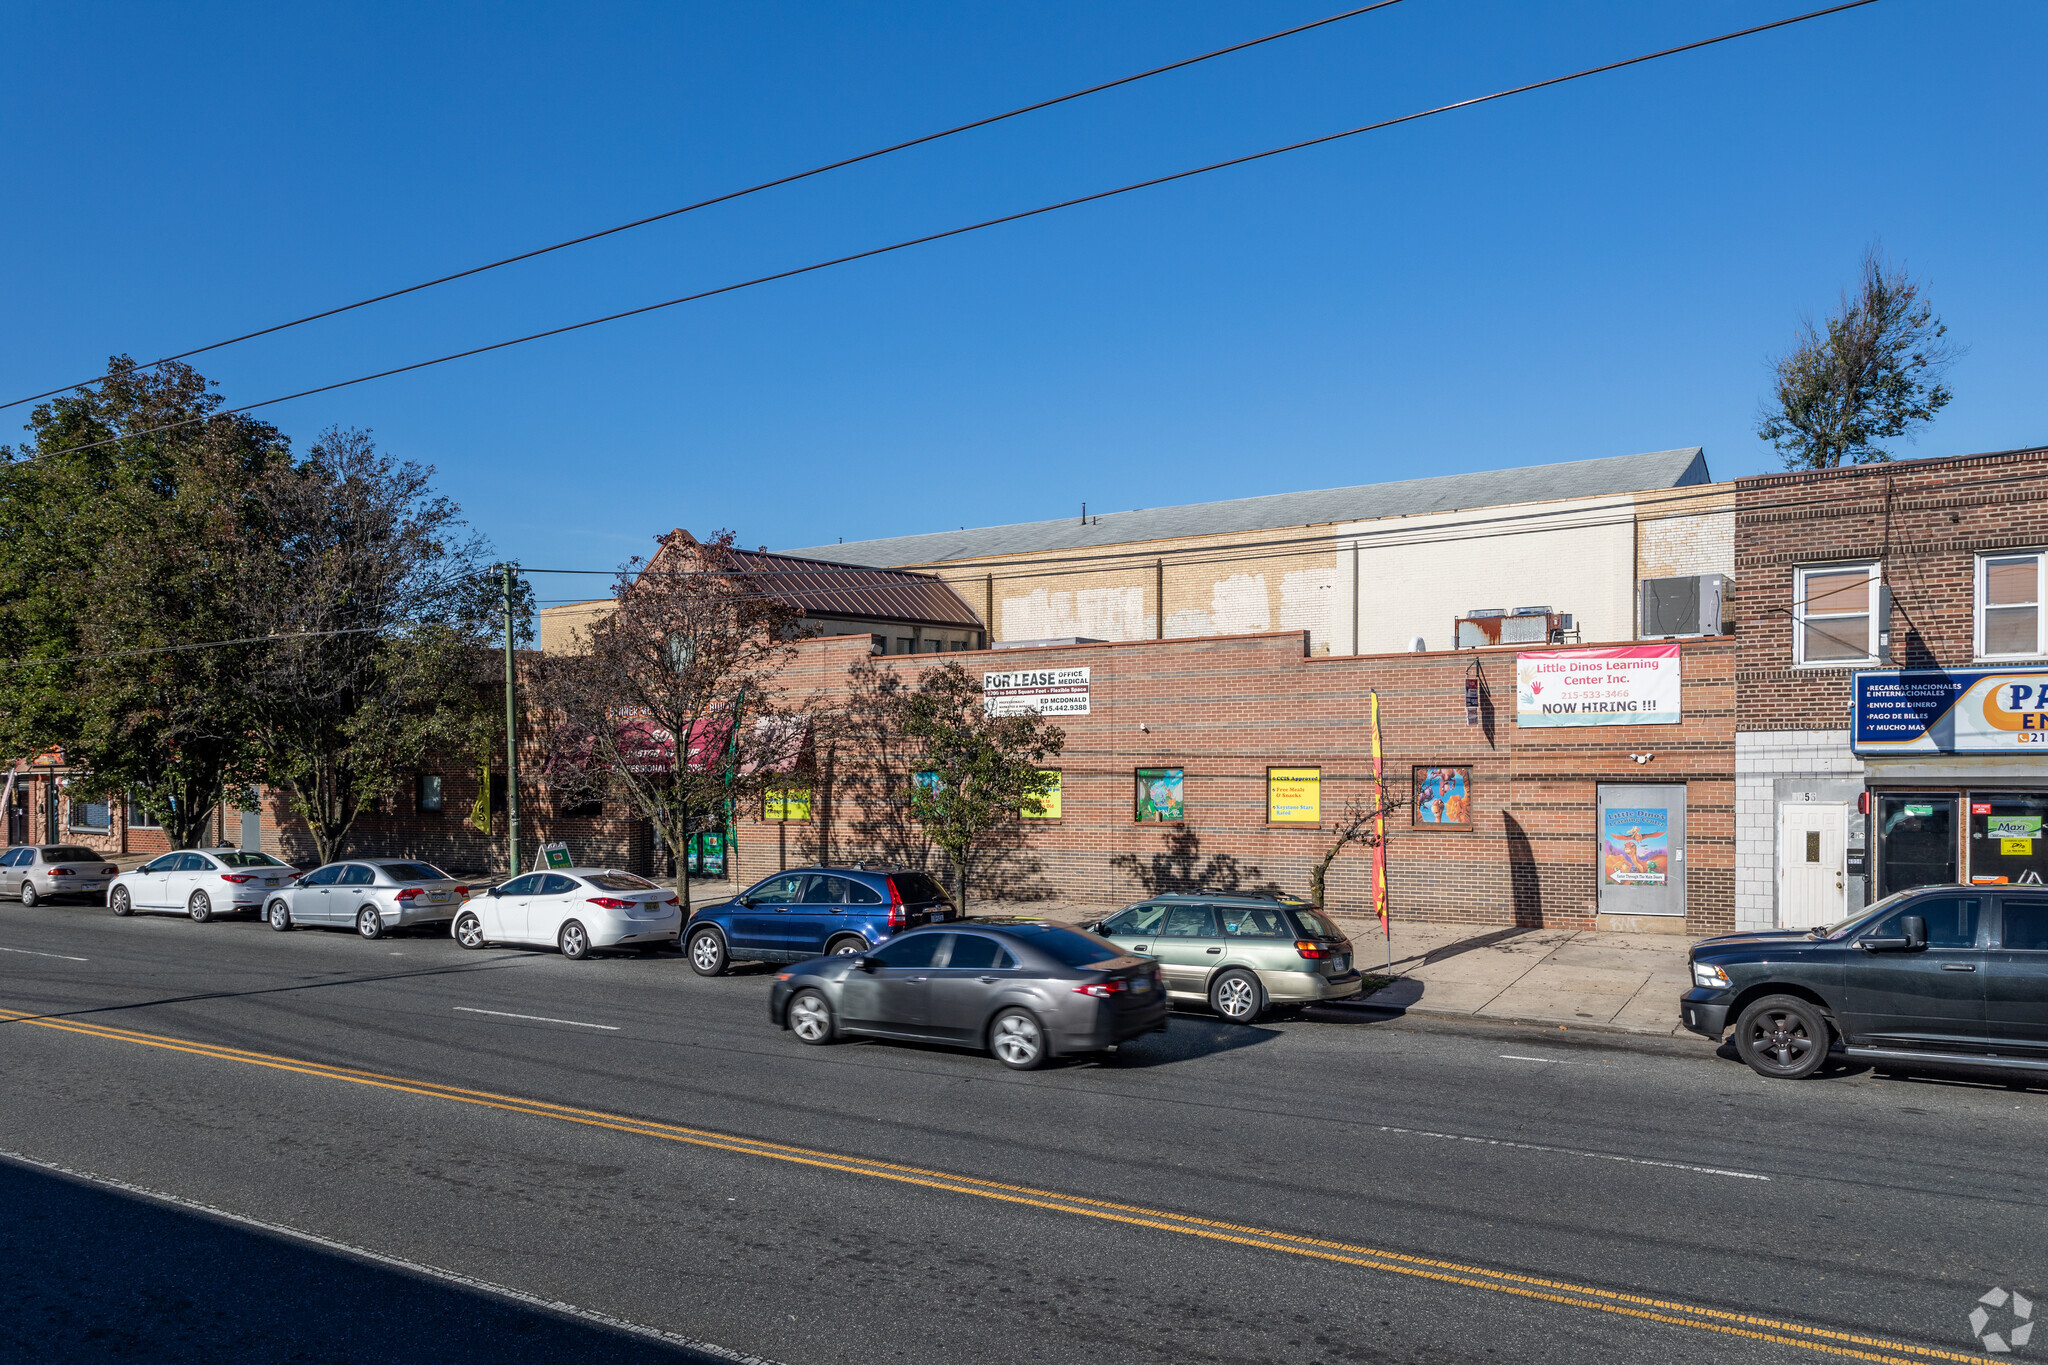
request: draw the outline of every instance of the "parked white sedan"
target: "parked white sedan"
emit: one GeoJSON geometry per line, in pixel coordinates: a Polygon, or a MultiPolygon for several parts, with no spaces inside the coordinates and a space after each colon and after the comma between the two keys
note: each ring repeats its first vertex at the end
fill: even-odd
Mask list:
{"type": "Polygon", "coordinates": [[[681,925],[679,901],[673,893],[634,874],[607,868],[571,868],[524,874],[495,887],[466,907],[454,920],[453,935],[464,948],[480,948],[490,943],[552,944],[571,960],[584,959],[593,949],[632,946],[647,954],[678,942],[681,925]]]}
{"type": "Polygon", "coordinates": [[[295,869],[266,853],[218,847],[210,850],[178,850],[163,855],[137,869],[117,876],[108,890],[108,906],[114,915],[127,916],[138,910],[180,910],[198,922],[208,922],[215,914],[241,910],[260,911],[266,895],[291,885],[298,875],[295,869]]]}
{"type": "Polygon", "coordinates": [[[449,922],[468,898],[469,887],[433,865],[414,859],[360,859],[326,864],[304,875],[292,886],[270,895],[264,912],[272,928],[281,932],[300,926],[352,927],[364,938],[373,940],[396,928],[449,922]]]}

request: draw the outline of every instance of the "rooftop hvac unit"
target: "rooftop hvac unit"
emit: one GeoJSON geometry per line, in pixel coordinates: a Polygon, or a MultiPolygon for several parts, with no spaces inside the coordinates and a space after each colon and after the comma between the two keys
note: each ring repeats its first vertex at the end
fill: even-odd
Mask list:
{"type": "Polygon", "coordinates": [[[1504,617],[1507,613],[1503,608],[1475,608],[1468,611],[1466,619],[1483,619],[1504,617]]]}
{"type": "Polygon", "coordinates": [[[1519,610],[1512,615],[1499,612],[1483,615],[1475,612],[1455,622],[1456,648],[1476,648],[1499,645],[1563,643],[1567,638],[1576,639],[1577,631],[1573,615],[1543,610],[1539,612],[1519,610]]]}
{"type": "Polygon", "coordinates": [[[1665,638],[1720,635],[1724,633],[1723,612],[1728,579],[1720,573],[1690,576],[1646,579],[1641,582],[1641,638],[1665,638]]]}

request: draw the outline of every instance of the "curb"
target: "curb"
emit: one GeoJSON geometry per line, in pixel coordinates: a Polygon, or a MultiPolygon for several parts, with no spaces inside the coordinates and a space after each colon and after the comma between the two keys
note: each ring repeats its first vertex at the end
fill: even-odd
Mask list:
{"type": "Polygon", "coordinates": [[[1366,1001],[1322,1001],[1321,1008],[1336,1008],[1374,1013],[1391,1018],[1412,1016],[1421,1019],[1456,1021],[1550,1032],[1589,1033],[1641,1038],[1676,1040],[1698,1039],[1703,1045],[1718,1046],[1717,1042],[1682,1029],[1668,1033],[1609,1023],[1479,1015],[1471,1012],[1396,1005],[1376,1005],[1366,1001]]]}

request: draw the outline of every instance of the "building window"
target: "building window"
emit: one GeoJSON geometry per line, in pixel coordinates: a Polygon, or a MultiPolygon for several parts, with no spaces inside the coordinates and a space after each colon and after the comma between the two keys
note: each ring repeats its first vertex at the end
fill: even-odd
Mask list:
{"type": "Polygon", "coordinates": [[[2043,639],[2044,573],[2048,573],[2048,555],[2034,554],[1979,556],[1976,596],[1976,656],[1983,658],[2033,657],[2048,651],[2043,639]]]}
{"type": "Polygon", "coordinates": [[[124,811],[128,828],[135,830],[162,830],[161,820],[146,811],[132,792],[124,795],[124,811]]]}
{"type": "Polygon", "coordinates": [[[1875,563],[1806,568],[1796,571],[1794,612],[1795,664],[1831,665],[1866,662],[1876,656],[1875,604],[1879,582],[1879,567],[1875,563]]]}
{"type": "Polygon", "coordinates": [[[418,776],[417,795],[417,811],[423,814],[437,814],[443,811],[443,777],[438,774],[422,774],[418,776]]]}
{"type": "Polygon", "coordinates": [[[555,799],[555,813],[558,818],[596,819],[603,816],[603,805],[601,797],[586,795],[565,797],[558,793],[555,799]]]}
{"type": "Polygon", "coordinates": [[[111,829],[111,809],[108,801],[103,797],[96,801],[73,797],[69,802],[70,814],[69,827],[73,829],[103,831],[111,829]]]}

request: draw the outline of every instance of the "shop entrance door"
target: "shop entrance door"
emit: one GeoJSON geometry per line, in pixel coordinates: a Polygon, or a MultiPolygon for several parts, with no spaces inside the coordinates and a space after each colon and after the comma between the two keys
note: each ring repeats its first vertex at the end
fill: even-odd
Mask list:
{"type": "Polygon", "coordinates": [[[21,845],[29,842],[28,790],[26,784],[17,783],[9,795],[6,811],[6,842],[10,845],[21,845]]]}
{"type": "Polygon", "coordinates": [[[1787,802],[1779,807],[1779,928],[1802,929],[1835,923],[1846,915],[1846,869],[1845,860],[1846,805],[1838,803],[1787,802]]]}
{"type": "Polygon", "coordinates": [[[1878,796],[1879,894],[1885,896],[1920,886],[1958,883],[1956,796],[1945,794],[1910,793],[1878,796]]]}
{"type": "Polygon", "coordinates": [[[1686,911],[1685,880],[1686,790],[1683,785],[1603,785],[1599,787],[1597,816],[1599,823],[1598,909],[1601,914],[1683,916],[1686,911]]]}

